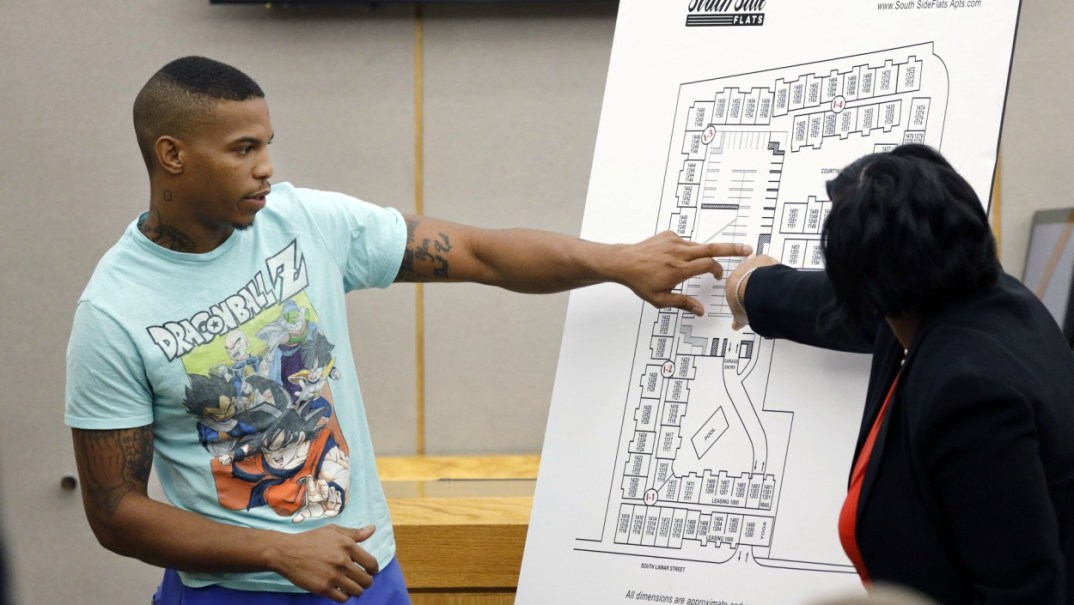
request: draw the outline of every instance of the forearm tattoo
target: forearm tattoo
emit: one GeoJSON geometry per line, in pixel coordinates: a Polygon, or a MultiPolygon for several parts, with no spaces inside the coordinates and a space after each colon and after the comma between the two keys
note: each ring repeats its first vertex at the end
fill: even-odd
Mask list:
{"type": "Polygon", "coordinates": [[[151,470],[153,449],[153,438],[151,430],[146,428],[124,430],[77,430],[76,448],[84,471],[83,480],[87,495],[94,506],[109,517],[113,516],[122,498],[133,490],[144,490],[151,470]]]}
{"type": "Polygon", "coordinates": [[[413,219],[407,219],[407,244],[404,256],[396,280],[400,282],[421,282],[450,279],[448,255],[453,248],[448,234],[442,232],[438,233],[436,239],[423,238],[419,245],[415,234],[420,221],[413,219]]]}

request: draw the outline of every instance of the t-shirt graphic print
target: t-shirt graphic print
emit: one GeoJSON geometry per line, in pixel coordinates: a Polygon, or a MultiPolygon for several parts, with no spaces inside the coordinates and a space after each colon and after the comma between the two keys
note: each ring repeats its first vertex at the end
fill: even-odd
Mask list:
{"type": "Polygon", "coordinates": [[[295,523],[337,515],[346,504],[350,483],[349,449],[335,416],[331,382],[341,376],[332,353],[334,346],[320,326],[316,310],[304,292],[262,310],[246,322],[181,357],[190,382],[183,403],[193,421],[200,442],[208,454],[220,504],[230,510],[246,510],[266,506],[295,523]]]}

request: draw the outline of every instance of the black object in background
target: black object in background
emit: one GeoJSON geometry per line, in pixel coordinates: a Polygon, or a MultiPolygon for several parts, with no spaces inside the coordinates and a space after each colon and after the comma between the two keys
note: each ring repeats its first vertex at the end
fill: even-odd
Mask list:
{"type": "Polygon", "coordinates": [[[210,4],[254,4],[263,6],[267,4],[276,5],[290,5],[361,4],[371,5],[388,4],[436,4],[511,3],[515,4],[524,3],[580,3],[605,2],[609,0],[284,0],[276,2],[269,0],[210,0],[210,4]]]}

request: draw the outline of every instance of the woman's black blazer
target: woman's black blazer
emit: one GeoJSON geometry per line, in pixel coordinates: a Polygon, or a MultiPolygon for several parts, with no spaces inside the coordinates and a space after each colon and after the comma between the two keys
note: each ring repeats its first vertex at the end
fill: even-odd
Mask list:
{"type": "Polygon", "coordinates": [[[902,373],[866,470],[858,511],[856,537],[872,581],[892,582],[916,589],[944,604],[978,603],[1023,605],[1074,604],[1074,592],[1068,587],[1074,577],[1074,356],[1051,315],[1034,295],[1013,278],[1003,273],[995,286],[964,301],[951,305],[921,323],[904,362],[902,347],[884,320],[862,331],[845,325],[821,326],[819,313],[834,297],[825,273],[800,271],[779,265],[755,270],[746,285],[744,302],[752,329],[764,337],[788,339],[820,347],[873,354],[872,364],[855,457],[896,375],[902,373]]]}

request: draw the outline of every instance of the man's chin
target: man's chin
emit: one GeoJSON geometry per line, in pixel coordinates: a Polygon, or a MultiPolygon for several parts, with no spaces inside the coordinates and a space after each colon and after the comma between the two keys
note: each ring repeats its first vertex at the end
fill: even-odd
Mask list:
{"type": "Polygon", "coordinates": [[[236,230],[243,231],[248,229],[253,226],[255,218],[251,218],[250,220],[244,223],[239,223],[237,222],[232,225],[236,230]]]}

